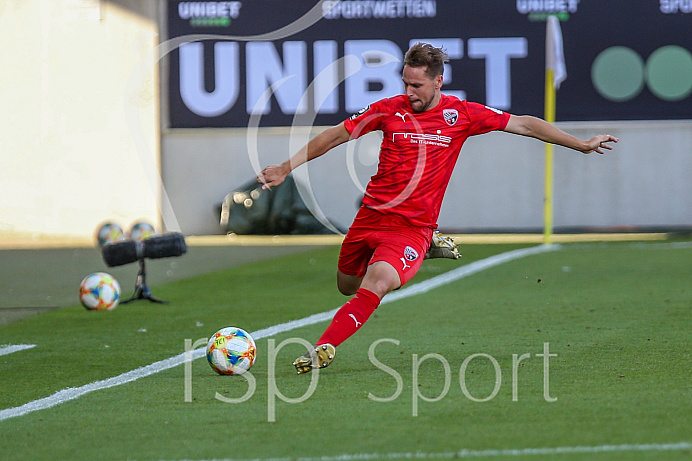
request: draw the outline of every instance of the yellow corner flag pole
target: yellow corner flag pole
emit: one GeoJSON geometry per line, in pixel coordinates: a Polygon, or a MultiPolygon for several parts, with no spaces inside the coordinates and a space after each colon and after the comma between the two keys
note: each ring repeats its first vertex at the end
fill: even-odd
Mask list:
{"type": "MultiPolygon", "coordinates": [[[[544,243],[548,244],[552,243],[553,223],[553,143],[545,143],[545,168],[544,191],[544,243]]],[[[545,99],[545,120],[553,125],[555,121],[556,92],[553,83],[553,70],[546,68],[545,99]]]]}
{"type": "MultiPolygon", "coordinates": [[[[546,62],[545,85],[545,120],[551,124],[555,123],[556,101],[556,90],[567,76],[565,66],[560,23],[556,16],[549,16],[547,20],[546,33],[546,62]]],[[[553,227],[553,144],[545,143],[545,178],[544,201],[544,243],[548,244],[552,243],[553,227]]]]}

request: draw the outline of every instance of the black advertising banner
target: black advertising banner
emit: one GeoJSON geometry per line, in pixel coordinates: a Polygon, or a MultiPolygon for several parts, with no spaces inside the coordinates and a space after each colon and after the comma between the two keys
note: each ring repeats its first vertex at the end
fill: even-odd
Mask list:
{"type": "Polygon", "coordinates": [[[240,0],[207,2],[167,1],[167,40],[161,48],[168,60],[169,124],[174,128],[315,125],[334,125],[376,100],[402,93],[401,71],[403,56],[411,44],[423,40],[446,49],[451,60],[445,69],[443,92],[513,113],[543,116],[545,75],[546,17],[554,13],[561,21],[567,76],[557,93],[557,121],[692,119],[692,0],[412,0],[355,0],[327,1],[240,0]]]}

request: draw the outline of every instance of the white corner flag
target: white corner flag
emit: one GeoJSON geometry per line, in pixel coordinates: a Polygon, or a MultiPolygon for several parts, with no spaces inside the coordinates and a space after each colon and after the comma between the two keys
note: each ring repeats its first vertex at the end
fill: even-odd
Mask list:
{"type": "Polygon", "coordinates": [[[546,68],[553,71],[553,84],[554,88],[559,89],[561,83],[566,79],[567,75],[564,57],[562,36],[560,23],[556,16],[551,15],[547,18],[546,41],[546,68]]]}

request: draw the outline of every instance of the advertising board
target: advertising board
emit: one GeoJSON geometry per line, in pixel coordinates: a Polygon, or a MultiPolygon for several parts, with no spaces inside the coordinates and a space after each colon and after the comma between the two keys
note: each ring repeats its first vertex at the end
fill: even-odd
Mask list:
{"type": "Polygon", "coordinates": [[[168,67],[168,121],[170,128],[322,125],[334,125],[374,101],[402,93],[401,70],[404,53],[416,41],[426,41],[445,48],[451,60],[445,70],[443,91],[516,114],[544,115],[545,17],[555,15],[560,19],[568,77],[559,88],[556,121],[692,119],[692,0],[482,0],[386,0],[296,1],[258,0],[195,2],[167,1],[168,67]]]}

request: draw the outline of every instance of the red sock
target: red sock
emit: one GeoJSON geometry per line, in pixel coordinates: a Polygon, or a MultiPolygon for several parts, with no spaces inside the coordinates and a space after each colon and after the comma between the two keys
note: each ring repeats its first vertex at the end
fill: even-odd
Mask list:
{"type": "Polygon", "coordinates": [[[322,344],[329,343],[336,347],[356,332],[368,319],[378,306],[380,302],[380,298],[374,293],[368,290],[360,288],[357,292],[355,296],[338,310],[331,323],[316,344],[318,345],[322,344]]]}

